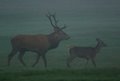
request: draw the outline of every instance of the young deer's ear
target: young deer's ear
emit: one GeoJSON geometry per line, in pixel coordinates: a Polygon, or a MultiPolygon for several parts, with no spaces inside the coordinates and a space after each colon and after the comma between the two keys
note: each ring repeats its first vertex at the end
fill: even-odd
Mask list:
{"type": "Polygon", "coordinates": [[[101,39],[97,38],[96,37],[96,41],[99,41],[101,39]]]}
{"type": "Polygon", "coordinates": [[[102,40],[98,38],[96,38],[96,41],[101,42],[102,40]]]}

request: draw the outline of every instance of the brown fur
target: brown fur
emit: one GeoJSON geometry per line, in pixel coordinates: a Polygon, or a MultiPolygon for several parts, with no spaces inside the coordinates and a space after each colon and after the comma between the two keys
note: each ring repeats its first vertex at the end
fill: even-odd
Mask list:
{"type": "Polygon", "coordinates": [[[17,49],[26,48],[28,49],[26,50],[31,50],[31,49],[35,50],[40,49],[48,49],[50,45],[49,44],[48,37],[45,35],[21,35],[14,37],[11,41],[11,42],[13,46],[13,48],[17,49]]]}
{"type": "Polygon", "coordinates": [[[103,43],[104,42],[99,39],[96,39],[98,43],[97,44],[95,47],[83,47],[75,46],[69,49],[69,55],[70,55],[67,60],[67,66],[70,67],[70,63],[73,62],[71,61],[77,57],[86,59],[88,64],[88,60],[91,60],[95,67],[96,67],[95,59],[96,55],[101,49],[103,47],[107,45],[103,43]]]}
{"type": "Polygon", "coordinates": [[[23,57],[26,51],[36,52],[38,54],[37,58],[35,62],[32,66],[34,67],[38,62],[40,58],[40,56],[42,56],[44,63],[45,67],[47,67],[46,53],[50,50],[58,47],[59,43],[63,40],[69,39],[70,38],[66,33],[62,31],[65,27],[66,28],[65,26],[61,28],[57,26],[56,22],[55,25],[52,23],[52,19],[51,18],[56,21],[55,15],[54,17],[54,15],[47,15],[47,16],[51,23],[53,27],[54,30],[55,31],[47,35],[40,34],[38,35],[19,35],[11,39],[12,49],[11,53],[8,56],[8,64],[9,66],[12,59],[17,53],[18,51],[19,53],[18,57],[20,61],[24,66],[26,65],[23,60],[23,57]]]}

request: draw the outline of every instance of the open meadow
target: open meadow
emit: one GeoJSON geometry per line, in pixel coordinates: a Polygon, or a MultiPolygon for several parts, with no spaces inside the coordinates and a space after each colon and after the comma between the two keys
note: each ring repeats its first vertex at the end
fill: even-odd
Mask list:
{"type": "Polygon", "coordinates": [[[0,81],[119,81],[120,79],[120,69],[114,68],[109,69],[107,68],[102,69],[104,68],[100,69],[81,69],[77,70],[79,69],[75,70],[71,69],[72,70],[68,69],[64,69],[60,70],[62,69],[57,70],[59,69],[49,70],[43,70],[27,69],[18,70],[16,71],[14,70],[10,71],[12,70],[7,70],[7,71],[4,69],[0,70],[0,81]]]}

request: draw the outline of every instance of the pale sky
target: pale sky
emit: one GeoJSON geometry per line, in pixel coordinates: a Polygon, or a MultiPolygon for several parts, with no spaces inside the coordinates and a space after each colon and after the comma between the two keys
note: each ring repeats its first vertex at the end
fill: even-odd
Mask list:
{"type": "MultiPolygon", "coordinates": [[[[46,25],[47,22],[49,24],[48,20],[46,19],[45,15],[48,11],[53,12],[57,12],[57,14],[63,14],[67,13],[68,19],[67,21],[71,18],[70,20],[72,21],[72,20],[71,16],[75,16],[79,17],[79,20],[82,16],[86,16],[84,14],[87,14],[88,16],[92,14],[93,17],[94,15],[98,16],[98,17],[102,15],[102,16],[115,21],[115,22],[119,22],[120,20],[120,0],[0,0],[0,35],[8,34],[7,35],[14,33],[14,34],[19,33],[17,32],[21,33],[22,29],[24,30],[24,27],[28,27],[30,25],[32,29],[34,26],[38,27],[42,25],[46,25]],[[79,16],[78,16],[79,14],[83,14],[81,16],[79,16]],[[46,21],[44,23],[43,17],[46,21]],[[18,27],[18,26],[20,27],[15,29],[15,27],[18,27]],[[41,18],[42,16],[43,18],[41,18]]],[[[74,18],[74,19],[73,22],[74,21],[78,18],[74,18]]],[[[65,18],[63,18],[64,22],[65,20],[65,18]]],[[[67,24],[72,24],[68,22],[67,24]]],[[[35,31],[39,29],[34,30],[35,31]]],[[[25,31],[26,33],[27,31],[27,30],[25,31]]],[[[80,23],[79,25],[81,25],[80,23]]]]}
{"type": "Polygon", "coordinates": [[[7,12],[19,12],[32,11],[30,12],[37,11],[42,11],[53,10],[58,11],[67,10],[71,10],[75,9],[73,10],[88,9],[94,8],[97,9],[95,8],[107,9],[105,8],[111,9],[109,8],[113,9],[117,9],[120,8],[120,0],[0,0],[0,10],[1,14],[3,11],[4,13],[7,12]]]}

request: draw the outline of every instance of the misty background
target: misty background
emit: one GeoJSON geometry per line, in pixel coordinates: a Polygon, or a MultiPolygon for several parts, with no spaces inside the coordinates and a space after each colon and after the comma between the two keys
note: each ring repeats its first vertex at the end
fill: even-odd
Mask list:
{"type": "MultiPolygon", "coordinates": [[[[56,64],[56,67],[61,64],[65,62],[67,51],[66,47],[70,45],[87,46],[95,46],[96,44],[96,40],[94,39],[98,38],[102,39],[107,45],[108,43],[108,47],[104,48],[102,52],[97,56],[98,60],[97,61],[100,66],[102,65],[107,66],[115,67],[119,67],[120,65],[119,61],[120,53],[119,49],[120,49],[120,21],[120,1],[118,0],[0,0],[0,55],[1,60],[0,65],[1,66],[6,65],[2,62],[6,62],[7,56],[9,53],[11,49],[10,41],[11,37],[13,37],[19,34],[48,34],[52,32],[52,27],[49,21],[45,15],[49,12],[58,14],[57,15],[57,19],[59,20],[59,25],[62,26],[66,23],[67,27],[64,31],[71,36],[71,39],[61,43],[61,45],[56,49],[48,54],[48,58],[50,61],[52,57],[55,58],[51,63],[53,64],[53,68],[56,64]],[[52,63],[56,61],[57,59],[58,63],[52,63]],[[49,54],[51,55],[53,56],[49,56],[49,54]]],[[[80,65],[79,62],[78,65],[80,65]]]]}

